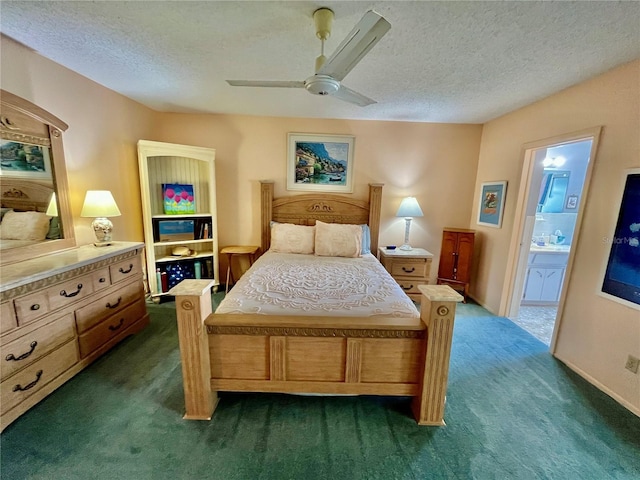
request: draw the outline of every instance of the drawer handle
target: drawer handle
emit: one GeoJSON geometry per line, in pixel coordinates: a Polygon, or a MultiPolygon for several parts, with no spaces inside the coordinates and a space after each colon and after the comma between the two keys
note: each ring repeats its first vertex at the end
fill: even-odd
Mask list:
{"type": "Polygon", "coordinates": [[[121,318],[118,325],[111,325],[107,328],[112,331],[115,331],[121,328],[124,323],[125,319],[123,318],[125,317],[121,318]]]}
{"type": "Polygon", "coordinates": [[[12,354],[7,355],[6,358],[7,361],[20,361],[25,359],[31,355],[34,351],[37,345],[38,345],[37,341],[33,341],[30,345],[30,351],[26,352],[21,355],[17,357],[16,357],[12,354]]]}
{"type": "Polygon", "coordinates": [[[112,309],[116,308],[120,305],[122,298],[123,297],[119,297],[116,303],[112,305],[110,302],[106,304],[106,308],[112,309]]]}
{"type": "Polygon", "coordinates": [[[402,270],[407,273],[411,273],[415,271],[415,267],[412,267],[409,269],[405,267],[402,267],[402,270]]]}
{"type": "Polygon", "coordinates": [[[413,285],[411,285],[407,287],[406,287],[402,285],[401,284],[402,289],[406,291],[408,291],[412,289],[413,287],[413,285]]]}
{"type": "Polygon", "coordinates": [[[133,268],[133,264],[130,264],[128,269],[126,271],[121,267],[120,266],[119,272],[123,274],[127,274],[131,272],[133,268]]]}
{"type": "Polygon", "coordinates": [[[77,289],[75,292],[69,293],[68,293],[64,290],[63,289],[60,293],[60,296],[65,296],[63,297],[69,298],[77,296],[79,294],[83,287],[83,283],[82,285],[81,283],[77,285],[77,289]]]}
{"type": "Polygon", "coordinates": [[[106,282],[106,278],[105,277],[101,277],[99,280],[99,283],[104,283],[106,282]]]}
{"type": "Polygon", "coordinates": [[[36,374],[36,379],[32,382],[28,384],[23,387],[22,386],[18,384],[13,387],[13,392],[24,391],[28,390],[34,387],[39,381],[43,373],[43,370],[39,370],[36,374]]]}
{"type": "Polygon", "coordinates": [[[36,311],[40,309],[40,305],[38,304],[33,304],[30,308],[32,311],[36,311]]]}

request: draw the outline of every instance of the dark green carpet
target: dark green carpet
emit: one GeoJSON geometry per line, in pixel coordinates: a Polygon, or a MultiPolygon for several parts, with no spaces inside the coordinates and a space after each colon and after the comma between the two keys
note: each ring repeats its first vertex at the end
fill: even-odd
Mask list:
{"type": "Polygon", "coordinates": [[[333,479],[610,479],[640,479],[640,419],[554,360],[546,351],[546,346],[505,318],[491,316],[475,305],[460,305],[456,322],[446,414],[446,428],[418,427],[410,414],[407,398],[294,396],[269,394],[223,394],[212,422],[182,421],[183,399],[173,303],[149,306],[153,322],[144,332],[129,338],[12,424],[1,434],[1,478],[6,479],[333,479]]]}

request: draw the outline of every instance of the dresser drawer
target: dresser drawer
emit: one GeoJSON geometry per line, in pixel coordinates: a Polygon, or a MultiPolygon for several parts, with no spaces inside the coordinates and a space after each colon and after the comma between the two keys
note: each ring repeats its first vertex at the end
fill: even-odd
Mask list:
{"type": "Polygon", "coordinates": [[[73,315],[70,313],[63,317],[40,328],[31,333],[24,336],[7,344],[2,346],[2,355],[0,366],[1,378],[3,380],[46,354],[60,345],[73,338],[75,334],[73,322],[73,315]]]}
{"type": "Polygon", "coordinates": [[[93,290],[96,292],[107,288],[111,285],[109,267],[104,268],[97,271],[92,274],[92,280],[93,290]]]}
{"type": "Polygon", "coordinates": [[[142,274],[141,262],[139,256],[136,256],[109,266],[111,282],[113,284],[128,279],[134,278],[142,274]]]}
{"type": "Polygon", "coordinates": [[[5,302],[0,305],[0,335],[7,333],[17,327],[17,321],[14,309],[13,302],[5,302]]]}
{"type": "Polygon", "coordinates": [[[46,290],[41,290],[14,300],[15,308],[18,322],[21,326],[39,318],[47,313],[51,310],[46,290]]]}
{"type": "Polygon", "coordinates": [[[23,369],[0,384],[1,398],[1,411],[3,414],[39,390],[75,364],[78,360],[76,343],[72,341],[67,343],[23,369]]]}
{"type": "Polygon", "coordinates": [[[122,309],[136,300],[144,297],[143,287],[141,282],[136,282],[115,291],[77,310],[76,311],[76,321],[78,333],[82,333],[122,309]]]}
{"type": "Polygon", "coordinates": [[[398,260],[394,259],[391,268],[391,275],[395,277],[397,276],[404,277],[410,276],[411,277],[427,277],[429,273],[428,270],[428,265],[426,259],[406,259],[398,260]]]}
{"type": "Polygon", "coordinates": [[[119,334],[145,315],[146,311],[144,300],[142,299],[123,310],[109,317],[89,330],[79,336],[79,345],[81,358],[86,357],[98,348],[119,334]]]}
{"type": "Polygon", "coordinates": [[[93,293],[93,289],[94,274],[88,274],[55,285],[14,300],[19,326],[33,321],[57,309],[73,303],[93,293]]]}
{"type": "Polygon", "coordinates": [[[420,285],[425,285],[429,283],[423,279],[418,280],[408,279],[396,279],[396,282],[399,284],[403,291],[409,295],[422,295],[418,287],[420,285]]]}
{"type": "Polygon", "coordinates": [[[67,281],[46,289],[50,309],[53,310],[63,307],[88,296],[93,293],[94,274],[90,274],[79,277],[76,279],[67,281]]]}

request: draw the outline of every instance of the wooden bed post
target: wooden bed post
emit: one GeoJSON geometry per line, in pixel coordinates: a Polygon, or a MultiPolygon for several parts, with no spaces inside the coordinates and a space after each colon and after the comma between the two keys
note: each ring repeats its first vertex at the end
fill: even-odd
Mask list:
{"type": "Polygon", "coordinates": [[[261,249],[263,254],[269,250],[271,233],[270,223],[272,219],[272,208],[274,185],[274,181],[261,181],[261,249]]]}
{"type": "Polygon", "coordinates": [[[371,235],[370,244],[370,248],[371,252],[374,256],[378,256],[378,243],[381,211],[382,189],[384,184],[379,183],[377,184],[369,184],[369,226],[371,235]]]}
{"type": "Polygon", "coordinates": [[[415,419],[419,425],[444,426],[444,413],[448,378],[449,362],[453,333],[456,303],[462,301],[463,297],[447,285],[422,285],[418,287],[422,293],[421,302],[421,318],[427,327],[426,352],[424,369],[421,380],[420,395],[413,398],[412,407],[415,419]]]}
{"type": "Polygon", "coordinates": [[[215,282],[209,280],[184,280],[170,290],[168,294],[176,296],[176,306],[179,341],[181,358],[186,412],[183,418],[191,420],[210,420],[218,401],[217,393],[211,391],[211,369],[208,338],[204,320],[212,313],[211,288],[215,282]]]}

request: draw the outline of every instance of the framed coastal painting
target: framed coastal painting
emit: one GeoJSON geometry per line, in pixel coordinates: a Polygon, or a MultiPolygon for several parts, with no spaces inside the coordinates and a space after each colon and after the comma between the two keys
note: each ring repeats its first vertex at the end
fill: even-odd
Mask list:
{"type": "Polygon", "coordinates": [[[506,193],[507,181],[498,181],[496,182],[488,182],[482,183],[478,209],[478,215],[477,224],[484,225],[497,228],[501,228],[506,193]]]}
{"type": "Polygon", "coordinates": [[[296,190],[312,192],[325,192],[352,193],[354,181],[353,165],[354,151],[354,137],[345,135],[331,135],[288,133],[287,185],[287,190],[296,190]]]}
{"type": "Polygon", "coordinates": [[[49,147],[45,146],[1,139],[0,142],[0,175],[8,177],[16,177],[35,180],[37,179],[46,180],[52,180],[51,160],[50,157],[49,147]]]}

